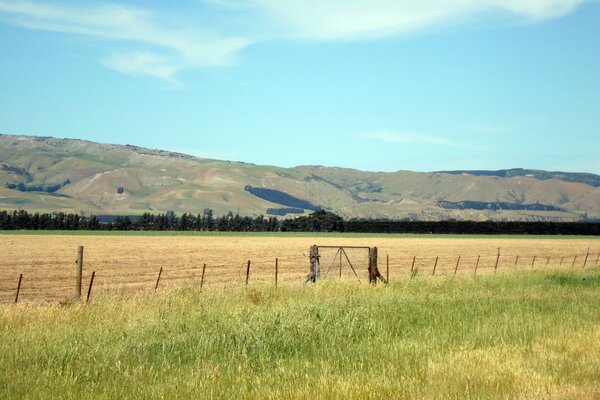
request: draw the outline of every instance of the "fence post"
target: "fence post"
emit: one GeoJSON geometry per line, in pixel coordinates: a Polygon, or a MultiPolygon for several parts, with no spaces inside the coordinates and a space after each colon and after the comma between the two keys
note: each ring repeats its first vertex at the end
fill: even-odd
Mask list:
{"type": "Polygon", "coordinates": [[[599,252],[596,259],[594,267],[597,267],[598,262],[600,258],[600,252],[599,252]]]}
{"type": "Polygon", "coordinates": [[[563,263],[564,259],[564,255],[563,257],[562,255],[559,267],[561,267],[563,263]]]}
{"type": "Polygon", "coordinates": [[[414,268],[415,264],[416,256],[413,256],[413,258],[411,268],[411,276],[414,271],[414,268]]]}
{"type": "Polygon", "coordinates": [[[83,263],[83,259],[84,247],[80,245],[78,246],[77,259],[76,271],[75,294],[76,298],[79,299],[81,298],[82,290],[82,283],[83,263]]]}
{"type": "Polygon", "coordinates": [[[157,277],[157,279],[155,285],[155,291],[156,291],[159,285],[159,283],[162,273],[163,269],[164,268],[160,267],[159,273],[157,277]]]}
{"type": "Polygon", "coordinates": [[[517,255],[516,258],[514,266],[514,268],[516,268],[519,260],[519,255],[517,255]]]}
{"type": "Polygon", "coordinates": [[[546,268],[548,265],[550,260],[550,256],[548,256],[547,259],[545,266],[546,268]]]}
{"type": "Polygon", "coordinates": [[[457,273],[458,268],[460,261],[461,257],[459,254],[457,261],[454,272],[454,275],[458,274],[457,273]]]}
{"type": "Polygon", "coordinates": [[[23,275],[24,274],[20,274],[19,277],[18,282],[15,299],[15,303],[19,302],[18,301],[20,291],[23,275]]]}
{"type": "Polygon", "coordinates": [[[589,255],[589,249],[588,247],[584,262],[582,268],[582,270],[585,269],[585,265],[586,266],[589,255]]]}
{"type": "Polygon", "coordinates": [[[534,256],[532,261],[531,268],[535,267],[534,266],[534,262],[535,264],[536,258],[538,256],[534,256]]]}
{"type": "Polygon", "coordinates": [[[246,286],[250,285],[249,284],[250,270],[251,261],[249,259],[247,262],[246,279],[246,286]]]}
{"type": "Polygon", "coordinates": [[[275,284],[277,287],[278,281],[278,258],[276,258],[275,263],[275,284]]]}
{"type": "Polygon", "coordinates": [[[201,277],[200,288],[202,289],[204,281],[206,267],[206,263],[204,263],[203,266],[201,277]]]}
{"type": "Polygon", "coordinates": [[[86,301],[87,303],[89,300],[91,295],[92,289],[93,284],[95,276],[95,271],[93,271],[91,277],[87,294],[86,301]]]}
{"type": "Polygon", "coordinates": [[[433,269],[432,275],[435,275],[437,265],[439,256],[436,256],[436,257],[433,269]]]}
{"type": "Polygon", "coordinates": [[[314,245],[310,247],[310,272],[308,276],[306,281],[309,281],[314,283],[320,279],[320,271],[318,246],[314,245]]]}
{"type": "Polygon", "coordinates": [[[575,255],[572,263],[572,267],[574,267],[575,263],[576,263],[577,255],[575,255]]]}
{"type": "Polygon", "coordinates": [[[497,248],[497,256],[495,266],[494,272],[496,273],[498,268],[499,261],[500,255],[500,248],[497,248]]]}
{"type": "Polygon", "coordinates": [[[377,281],[379,273],[378,268],[378,251],[377,247],[374,247],[369,249],[369,269],[368,267],[369,275],[369,283],[375,284],[377,281]]]}
{"type": "Polygon", "coordinates": [[[474,275],[476,275],[477,270],[480,260],[480,255],[478,255],[478,256],[475,268],[474,275]]]}

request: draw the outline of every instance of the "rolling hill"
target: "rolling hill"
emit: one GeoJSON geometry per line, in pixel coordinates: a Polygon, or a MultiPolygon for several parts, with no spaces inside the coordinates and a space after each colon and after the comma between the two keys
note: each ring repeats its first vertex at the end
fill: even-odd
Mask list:
{"type": "Polygon", "coordinates": [[[199,158],[183,154],[128,145],[102,144],[80,140],[30,136],[0,135],[0,209],[26,209],[32,211],[64,211],[91,214],[140,214],[144,212],[158,213],[169,211],[198,213],[209,207],[218,215],[230,212],[253,216],[266,213],[295,215],[315,209],[330,210],[346,218],[361,217],[403,218],[419,220],[465,219],[474,220],[535,220],[570,221],[600,218],[600,177],[596,175],[519,169],[496,171],[444,171],[427,173],[406,171],[390,172],[368,172],[350,169],[318,166],[303,166],[288,168],[199,158]]]}

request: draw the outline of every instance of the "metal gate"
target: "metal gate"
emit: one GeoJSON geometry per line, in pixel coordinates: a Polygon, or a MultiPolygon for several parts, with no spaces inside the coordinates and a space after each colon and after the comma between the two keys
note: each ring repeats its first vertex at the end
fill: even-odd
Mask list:
{"type": "Polygon", "coordinates": [[[346,250],[352,249],[367,250],[368,262],[369,283],[374,283],[378,280],[386,281],[379,272],[377,265],[377,248],[364,246],[321,246],[313,245],[310,249],[310,272],[306,277],[305,282],[315,282],[320,279],[326,279],[332,270],[337,270],[341,279],[345,258],[347,264],[356,278],[360,281],[359,275],[356,270],[346,250]],[[335,253],[331,259],[330,263],[321,266],[321,260],[320,249],[336,249],[335,253]],[[325,270],[325,274],[321,277],[322,270],[325,270]]]}

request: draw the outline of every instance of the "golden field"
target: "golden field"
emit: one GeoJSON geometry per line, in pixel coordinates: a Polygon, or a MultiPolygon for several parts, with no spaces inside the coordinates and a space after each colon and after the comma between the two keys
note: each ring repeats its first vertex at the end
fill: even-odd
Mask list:
{"type": "MultiPolygon", "coordinates": [[[[389,260],[389,278],[393,281],[409,277],[414,256],[415,267],[420,275],[432,275],[436,257],[438,257],[435,275],[453,275],[460,255],[457,275],[473,275],[479,257],[477,275],[494,273],[498,249],[500,247],[499,272],[517,269],[565,268],[582,268],[589,248],[586,268],[597,266],[600,240],[596,238],[543,238],[487,237],[465,238],[428,236],[418,237],[369,237],[320,236],[312,237],[244,236],[151,236],[15,235],[6,234],[0,237],[0,302],[13,302],[19,274],[24,274],[19,301],[64,301],[73,295],[76,269],[77,245],[85,247],[83,287],[85,297],[92,270],[96,273],[92,296],[102,293],[125,293],[142,290],[154,290],[159,270],[163,269],[158,289],[175,284],[200,285],[203,265],[207,265],[203,284],[210,286],[244,285],[246,277],[247,260],[251,260],[250,285],[269,282],[275,283],[275,258],[279,261],[278,278],[279,284],[300,285],[309,268],[308,252],[311,245],[328,246],[361,246],[378,247],[380,271],[385,277],[389,260]]],[[[367,281],[367,250],[346,250],[361,282],[367,281]]],[[[339,279],[339,258],[332,260],[336,250],[321,249],[322,275],[332,266],[327,279],[339,279]]],[[[345,258],[342,265],[342,279],[356,279],[345,258]]]]}

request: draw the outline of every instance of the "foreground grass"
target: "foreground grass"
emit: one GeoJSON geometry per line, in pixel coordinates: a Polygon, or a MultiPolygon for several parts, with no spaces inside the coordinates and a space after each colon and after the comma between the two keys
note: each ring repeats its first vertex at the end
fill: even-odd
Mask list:
{"type": "Polygon", "coordinates": [[[351,399],[386,398],[465,399],[498,398],[600,398],[600,272],[535,272],[471,278],[417,278],[386,286],[371,287],[352,283],[279,288],[271,287],[200,291],[188,287],[155,294],[149,293],[132,298],[97,298],[89,304],[34,306],[0,306],[0,398],[287,398],[338,398],[351,399]]]}

